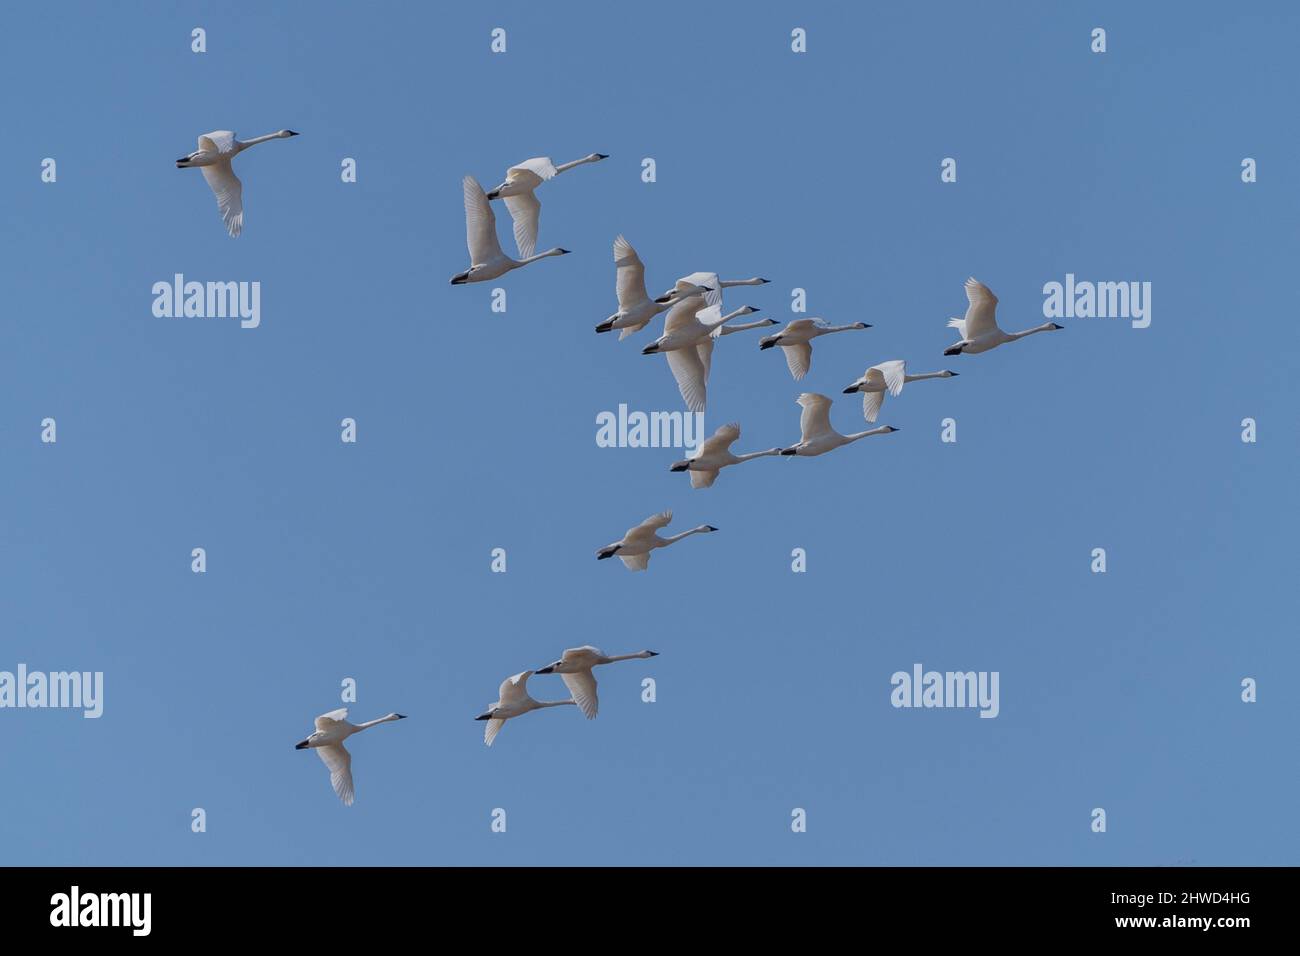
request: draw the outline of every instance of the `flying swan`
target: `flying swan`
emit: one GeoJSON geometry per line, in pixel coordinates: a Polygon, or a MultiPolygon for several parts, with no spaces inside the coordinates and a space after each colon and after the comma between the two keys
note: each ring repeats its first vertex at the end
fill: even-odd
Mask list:
{"type": "Polygon", "coordinates": [[[705,533],[716,532],[718,528],[708,525],[702,525],[666,538],[660,537],[656,532],[672,521],[672,511],[666,511],[649,517],[639,525],[628,530],[620,541],[606,546],[597,551],[597,559],[601,560],[617,555],[628,569],[635,571],[647,570],[651,551],[668,546],[691,535],[705,533]]]}
{"type": "Polygon", "coordinates": [[[199,136],[197,140],[198,150],[176,161],[177,168],[199,167],[216,198],[220,215],[231,237],[238,237],[243,229],[242,183],[233,172],[231,162],[237,154],[257,144],[270,140],[300,135],[292,130],[283,129],[276,132],[244,141],[238,141],[232,131],[214,131],[199,136]]]}
{"type": "Polygon", "coordinates": [[[790,373],[796,381],[803,379],[809,370],[812,356],[811,339],[824,335],[843,331],[868,329],[871,325],[861,322],[833,327],[821,318],[802,318],[790,321],[780,332],[760,338],[760,351],[780,346],[783,350],[790,373]]]}
{"type": "Polygon", "coordinates": [[[971,276],[964,282],[969,305],[964,319],[950,318],[947,326],[957,329],[961,340],[943,351],[945,356],[982,353],[1001,345],[1040,332],[1063,329],[1056,323],[1049,323],[1020,332],[1006,333],[996,325],[995,312],[998,300],[989,288],[971,276]]]}
{"type": "Polygon", "coordinates": [[[572,168],[608,158],[606,154],[593,153],[585,157],[556,167],[548,156],[530,159],[509,168],[506,174],[506,180],[487,194],[487,200],[503,199],[512,218],[514,234],[520,257],[525,260],[535,252],[540,211],[540,203],[533,191],[543,183],[572,168]]]}
{"type": "Polygon", "coordinates": [[[620,329],[619,341],[643,328],[658,314],[664,311],[681,298],[716,291],[710,287],[684,282],[669,294],[656,300],[651,300],[647,293],[644,276],[644,265],[635,250],[623,235],[619,235],[614,241],[613,252],[616,269],[616,292],[620,309],[594,328],[597,334],[620,329]]]}
{"type": "Polygon", "coordinates": [[[647,659],[659,654],[645,649],[641,652],[612,656],[608,656],[594,646],[586,645],[581,647],[566,649],[559,660],[536,671],[539,675],[555,673],[561,676],[574,701],[587,719],[595,719],[598,709],[597,683],[592,672],[593,667],[620,661],[635,659],[647,659]]]}
{"type": "Polygon", "coordinates": [[[499,687],[498,700],[488,705],[487,710],[474,719],[486,721],[484,737],[485,745],[491,747],[506,720],[520,716],[534,710],[552,707],[574,704],[575,700],[539,701],[529,695],[526,688],[527,680],[535,672],[526,670],[504,680],[499,687]]]}
{"type": "Polygon", "coordinates": [[[449,282],[454,285],[491,280],[543,258],[568,254],[568,250],[556,247],[539,254],[527,256],[520,260],[509,258],[502,251],[496,233],[495,216],[479,183],[471,176],[464,176],[463,183],[468,248],[471,260],[471,268],[453,277],[449,282]]]}
{"type": "Polygon", "coordinates": [[[893,396],[899,395],[905,383],[930,379],[955,377],[959,374],[948,370],[914,375],[906,374],[905,360],[891,360],[868,368],[862,377],[843,389],[843,394],[863,393],[863,412],[865,420],[870,423],[875,423],[887,390],[893,396]]]}
{"type": "Polygon", "coordinates": [[[846,435],[837,432],[831,426],[829,416],[832,400],[824,395],[813,393],[802,393],[796,401],[803,409],[801,416],[801,442],[780,451],[783,456],[815,457],[868,436],[891,433],[899,430],[891,426],[885,426],[862,432],[846,435]]]}
{"type": "Polygon", "coordinates": [[[732,454],[730,447],[741,435],[739,423],[729,423],[718,428],[713,435],[702,443],[696,455],[671,465],[670,470],[674,472],[688,471],[692,488],[704,488],[712,486],[722,468],[730,466],[761,457],[781,455],[782,449],[778,448],[738,455],[732,454]]]}
{"type": "Polygon", "coordinates": [[[332,787],[345,806],[351,806],[354,801],[354,789],[351,768],[351,755],[342,743],[345,739],[368,728],[381,723],[405,719],[405,715],[394,713],[357,725],[346,720],[348,710],[343,708],[318,716],[314,721],[315,731],[302,741],[295,745],[295,749],[315,749],[329,771],[332,787]]]}

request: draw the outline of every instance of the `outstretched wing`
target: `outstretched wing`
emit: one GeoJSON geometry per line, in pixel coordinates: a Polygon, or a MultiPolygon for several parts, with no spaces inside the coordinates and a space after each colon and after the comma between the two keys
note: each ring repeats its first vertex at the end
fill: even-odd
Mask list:
{"type": "Polygon", "coordinates": [[[648,296],[644,279],[644,266],[634,247],[620,234],[613,243],[613,253],[617,271],[616,290],[620,309],[625,310],[646,300],[648,296]]]}
{"type": "Polygon", "coordinates": [[[667,526],[672,520],[672,510],[652,515],[636,526],[628,530],[623,539],[629,543],[634,543],[641,539],[647,539],[653,536],[656,531],[667,526]]]}
{"type": "Polygon", "coordinates": [[[467,244],[472,265],[485,263],[503,255],[496,234],[495,216],[481,186],[474,177],[466,175],[463,180],[464,202],[466,218],[467,244]]]}
{"type": "Polygon", "coordinates": [[[484,736],[484,741],[487,746],[491,747],[497,735],[505,723],[504,719],[492,718],[486,721],[484,736]]]}
{"type": "Polygon", "coordinates": [[[963,337],[969,339],[977,338],[996,329],[995,311],[998,300],[988,287],[971,276],[964,284],[969,304],[964,322],[963,337]]]}
{"type": "Polygon", "coordinates": [[[832,431],[829,418],[829,411],[832,401],[826,396],[815,393],[802,393],[796,401],[803,409],[800,420],[801,432],[801,441],[806,442],[816,436],[827,433],[832,431]]]}
{"type": "Polygon", "coordinates": [[[323,747],[314,748],[329,771],[331,784],[334,790],[344,805],[351,806],[354,801],[354,789],[351,768],[351,756],[341,742],[323,747]]]}
{"type": "Polygon", "coordinates": [[[200,150],[216,153],[220,155],[229,157],[234,155],[237,151],[237,141],[234,131],[219,130],[200,135],[197,139],[197,144],[200,150]]]}
{"type": "Polygon", "coordinates": [[[339,723],[345,720],[348,714],[348,708],[342,708],[327,713],[317,717],[314,722],[316,731],[325,731],[330,729],[339,723]]]}
{"type": "Polygon", "coordinates": [[[528,697],[526,684],[533,671],[523,671],[504,680],[499,688],[499,704],[504,706],[521,702],[528,697]]]}
{"type": "Polygon", "coordinates": [[[726,451],[741,435],[739,423],[732,422],[719,427],[712,436],[702,442],[699,453],[694,457],[720,454],[726,451]]]}
{"type": "Polygon", "coordinates": [[[557,174],[557,170],[549,157],[537,157],[522,162],[509,168],[506,175],[508,182],[525,185],[531,190],[543,182],[552,178],[557,174]]]}
{"type": "Polygon", "coordinates": [[[589,669],[570,673],[562,673],[561,676],[574,701],[587,719],[592,719],[597,715],[598,706],[597,685],[593,674],[589,669]]]}
{"type": "Polygon", "coordinates": [[[628,569],[634,571],[643,571],[647,569],[650,556],[649,552],[632,556],[618,555],[621,560],[628,569]]]}
{"type": "Polygon", "coordinates": [[[680,393],[688,409],[693,412],[703,412],[706,406],[707,396],[707,370],[701,358],[699,347],[688,347],[665,352],[670,369],[678,385],[680,393]]]}
{"type": "Polygon", "coordinates": [[[711,487],[716,480],[719,474],[719,470],[695,470],[693,469],[688,472],[692,487],[696,489],[711,487]]]}
{"type": "Polygon", "coordinates": [[[243,211],[242,204],[242,183],[234,173],[228,158],[200,168],[204,177],[215,196],[221,217],[231,237],[238,237],[242,230],[243,211]]]}
{"type": "Polygon", "coordinates": [[[533,255],[536,245],[541,204],[532,191],[521,194],[506,196],[504,201],[513,221],[513,231],[520,258],[525,259],[533,255]]]}
{"type": "Polygon", "coordinates": [[[807,374],[811,363],[812,349],[810,343],[805,342],[791,345],[781,345],[789,370],[794,380],[799,381],[807,374]]]}

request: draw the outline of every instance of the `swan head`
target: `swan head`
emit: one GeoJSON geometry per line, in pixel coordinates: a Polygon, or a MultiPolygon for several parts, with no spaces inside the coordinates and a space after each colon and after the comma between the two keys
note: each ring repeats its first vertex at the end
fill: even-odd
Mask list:
{"type": "Polygon", "coordinates": [[[863,384],[863,380],[858,380],[842,390],[842,394],[852,394],[858,392],[861,385],[863,384]]]}
{"type": "Polygon", "coordinates": [[[608,158],[608,154],[593,153],[586,157],[589,161],[594,162],[602,160],[608,158]]]}
{"type": "Polygon", "coordinates": [[[642,355],[649,355],[658,353],[660,350],[662,339],[660,339],[645,346],[642,350],[642,355]]]}
{"type": "Polygon", "coordinates": [[[539,675],[559,673],[564,673],[564,664],[563,660],[558,660],[553,663],[537,670],[535,673],[539,675]]]}
{"type": "Polygon", "coordinates": [[[869,324],[864,322],[857,322],[852,326],[857,329],[867,329],[873,327],[869,324]]]}
{"type": "Polygon", "coordinates": [[[451,278],[450,283],[451,285],[465,284],[469,282],[474,270],[473,268],[470,269],[451,278]]]}
{"type": "Polygon", "coordinates": [[[1051,330],[1063,330],[1064,327],[1058,324],[1054,323],[1049,323],[1048,326],[1051,330]]]}
{"type": "Polygon", "coordinates": [[[556,247],[549,250],[542,255],[549,256],[558,256],[571,254],[571,251],[560,247],[556,247]]]}
{"type": "Polygon", "coordinates": [[[681,472],[689,470],[691,462],[690,459],[676,461],[670,467],[670,472],[681,472]]]}
{"type": "Polygon", "coordinates": [[[950,370],[944,370],[940,372],[940,377],[946,378],[953,377],[957,377],[958,373],[954,372],[950,370]]]}
{"type": "Polygon", "coordinates": [[[404,719],[406,719],[406,715],[395,713],[390,713],[383,718],[384,721],[394,721],[404,719]]]}
{"type": "Polygon", "coordinates": [[[282,129],[276,133],[276,136],[280,138],[287,138],[299,135],[297,132],[287,129],[282,129]]]}
{"type": "Polygon", "coordinates": [[[780,342],[780,334],[775,335],[765,336],[760,339],[759,344],[760,350],[766,350],[775,347],[780,342]]]}
{"type": "Polygon", "coordinates": [[[708,525],[701,525],[694,529],[697,533],[708,533],[720,530],[714,526],[708,525]]]}
{"type": "Polygon", "coordinates": [[[647,659],[655,656],[659,656],[659,652],[656,652],[648,650],[644,650],[638,656],[642,657],[647,659]]]}
{"type": "MultiPolygon", "coordinates": [[[[761,310],[758,308],[746,305],[737,310],[739,315],[751,315],[761,310]]],[[[771,320],[773,324],[775,324],[775,320],[771,320]]]]}
{"type": "Polygon", "coordinates": [[[493,719],[494,715],[496,712],[497,708],[493,707],[475,718],[476,721],[487,720],[493,719]]]}

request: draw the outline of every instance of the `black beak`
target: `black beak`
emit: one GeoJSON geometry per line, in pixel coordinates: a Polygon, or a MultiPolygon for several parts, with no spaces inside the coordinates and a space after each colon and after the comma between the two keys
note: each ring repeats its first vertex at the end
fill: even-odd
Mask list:
{"type": "Polygon", "coordinates": [[[680,461],[670,465],[670,472],[680,472],[689,470],[689,461],[680,461]]]}
{"type": "Polygon", "coordinates": [[[468,274],[461,274],[456,276],[455,276],[450,280],[450,284],[454,285],[461,284],[466,284],[468,280],[468,274]]]}
{"type": "Polygon", "coordinates": [[[959,373],[953,372],[949,372],[950,377],[957,377],[959,373]]]}
{"type": "Polygon", "coordinates": [[[560,254],[571,254],[571,250],[569,250],[561,248],[560,251],[559,249],[560,254]]]}
{"type": "Polygon", "coordinates": [[[785,456],[792,456],[796,455],[796,450],[793,448],[788,448],[780,450],[780,455],[785,456]]]}
{"type": "Polygon", "coordinates": [[[608,154],[596,154],[598,158],[598,159],[602,160],[608,158],[609,158],[608,154]]]}
{"type": "Polygon", "coordinates": [[[765,339],[760,341],[760,350],[766,350],[773,347],[778,343],[774,340],[769,340],[765,339]]]}
{"type": "Polygon", "coordinates": [[[406,719],[407,715],[404,715],[398,714],[396,715],[397,719],[406,719]]]}
{"type": "Polygon", "coordinates": [[[295,745],[295,750],[307,749],[309,744],[305,741],[300,742],[295,745]]]}
{"type": "Polygon", "coordinates": [[[480,715],[475,718],[476,721],[487,720],[491,719],[491,713],[486,713],[480,715]]]}
{"type": "Polygon", "coordinates": [[[550,665],[546,667],[535,671],[535,674],[541,675],[546,674],[550,674],[554,672],[554,665],[550,665]]]}
{"type": "Polygon", "coordinates": [[[659,652],[648,651],[649,656],[653,657],[654,656],[659,656],[659,652]]]}
{"type": "Polygon", "coordinates": [[[486,198],[489,200],[494,200],[498,198],[499,192],[495,190],[486,194],[486,198]]]}
{"type": "Polygon", "coordinates": [[[719,529],[713,526],[708,526],[706,525],[709,531],[714,532],[718,531],[719,529]]]}
{"type": "Polygon", "coordinates": [[[663,304],[668,302],[672,298],[672,294],[665,294],[658,297],[654,300],[656,304],[663,304]]]}
{"type": "Polygon", "coordinates": [[[658,350],[658,346],[653,343],[652,344],[645,346],[640,354],[646,355],[655,354],[658,350]]]}
{"type": "Polygon", "coordinates": [[[891,426],[886,426],[889,432],[891,433],[896,432],[901,429],[891,426]]]}
{"type": "Polygon", "coordinates": [[[1058,330],[1063,330],[1064,327],[1063,327],[1058,324],[1053,323],[1053,329],[1058,330]]]}
{"type": "Polygon", "coordinates": [[[855,385],[844,388],[842,391],[843,394],[854,394],[857,390],[857,386],[855,385]]]}

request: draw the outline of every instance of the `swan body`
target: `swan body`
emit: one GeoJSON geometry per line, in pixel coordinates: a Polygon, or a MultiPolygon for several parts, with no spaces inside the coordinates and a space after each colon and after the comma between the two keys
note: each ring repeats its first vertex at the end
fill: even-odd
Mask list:
{"type": "Polygon", "coordinates": [[[568,254],[569,250],[558,247],[518,260],[506,256],[501,248],[496,234],[495,215],[479,183],[471,176],[464,176],[463,186],[468,248],[471,260],[470,269],[453,277],[450,284],[463,284],[490,280],[544,258],[568,254]]]}
{"type": "Polygon", "coordinates": [[[666,547],[691,535],[714,532],[719,529],[709,525],[702,525],[666,538],[658,535],[656,531],[668,525],[672,519],[672,511],[666,511],[647,518],[640,524],[628,530],[622,539],[598,550],[597,559],[601,560],[617,555],[628,569],[635,571],[647,570],[651,551],[666,547]]]}
{"type": "Polygon", "coordinates": [[[506,180],[487,194],[487,200],[503,199],[512,218],[514,234],[521,259],[526,259],[534,254],[541,206],[533,191],[541,184],[572,168],[608,158],[606,154],[594,153],[580,159],[556,166],[549,157],[539,157],[527,160],[509,168],[506,174],[506,180]]]}
{"type": "Polygon", "coordinates": [[[692,487],[698,489],[712,486],[722,468],[730,466],[761,457],[781,455],[782,449],[778,448],[738,455],[732,454],[730,447],[740,436],[740,427],[736,422],[720,426],[713,435],[702,443],[695,456],[675,463],[669,469],[674,472],[688,471],[692,487]]]}
{"type": "Polygon", "coordinates": [[[914,375],[906,374],[906,364],[904,360],[891,360],[868,368],[862,377],[843,389],[843,394],[863,393],[863,412],[866,422],[875,423],[886,393],[896,396],[900,393],[905,383],[930,379],[955,377],[959,374],[948,370],[914,375]]]}
{"type": "Polygon", "coordinates": [[[802,393],[796,401],[802,407],[801,420],[801,442],[780,451],[783,456],[815,457],[868,436],[891,433],[899,430],[891,426],[885,426],[862,432],[845,435],[834,430],[830,424],[829,415],[832,400],[824,395],[813,393],[802,393]]]}
{"type": "Polygon", "coordinates": [[[797,381],[805,377],[809,369],[812,356],[811,340],[817,337],[838,332],[871,328],[869,324],[861,322],[838,326],[833,326],[819,318],[801,318],[789,322],[781,331],[760,339],[760,351],[778,346],[782,347],[791,376],[797,381]]]}
{"type": "Polygon", "coordinates": [[[488,705],[487,710],[474,719],[486,721],[484,737],[485,746],[491,746],[506,720],[523,715],[534,710],[574,704],[575,700],[547,701],[539,701],[531,697],[527,691],[527,680],[535,672],[526,670],[503,680],[499,688],[498,700],[488,705]]]}
{"type": "Polygon", "coordinates": [[[582,647],[566,649],[559,660],[536,671],[537,674],[560,674],[574,701],[587,719],[595,719],[598,709],[597,683],[591,670],[596,666],[632,659],[647,659],[659,654],[648,650],[622,655],[608,656],[594,646],[587,645],[582,647]]]}
{"type": "Polygon", "coordinates": [[[231,162],[238,153],[265,141],[299,135],[293,131],[285,129],[245,141],[238,141],[232,131],[214,131],[199,136],[197,140],[198,149],[176,161],[176,168],[200,168],[217,201],[219,212],[231,238],[241,235],[243,222],[242,183],[234,173],[231,162]]]}
{"type": "Polygon", "coordinates": [[[688,296],[714,292],[713,288],[684,281],[668,295],[655,300],[649,299],[644,278],[644,265],[630,243],[621,235],[614,240],[613,251],[616,268],[616,292],[620,309],[594,328],[597,334],[620,329],[620,341],[643,328],[658,314],[668,309],[677,301],[688,296]]]}
{"type": "Polygon", "coordinates": [[[698,272],[678,280],[674,287],[657,298],[657,302],[666,301],[676,293],[680,293],[682,286],[701,281],[713,287],[713,294],[706,299],[706,305],[721,305],[721,290],[727,288],[768,284],[770,280],[760,277],[736,280],[720,280],[716,273],[698,272]]]}
{"type": "Polygon", "coordinates": [[[950,318],[947,325],[957,330],[960,337],[958,342],[944,351],[945,356],[983,353],[1008,342],[1015,341],[1036,333],[1063,329],[1060,325],[1051,322],[1020,332],[1006,333],[996,325],[995,312],[998,300],[988,287],[971,276],[966,280],[965,287],[968,300],[968,309],[963,319],[950,318]]]}
{"type": "Polygon", "coordinates": [[[302,741],[295,745],[295,749],[315,749],[329,772],[332,787],[344,805],[351,806],[354,801],[354,788],[351,770],[351,756],[343,743],[348,737],[381,723],[405,719],[405,715],[394,713],[357,725],[350,723],[347,719],[348,709],[342,708],[319,716],[314,721],[315,731],[302,741]]]}
{"type": "MultiPolygon", "coordinates": [[[[723,316],[720,304],[706,305],[708,294],[689,295],[673,304],[665,319],[665,333],[643,349],[642,355],[664,354],[687,408],[694,412],[704,412],[707,400],[707,382],[710,371],[714,340],[719,336],[775,324],[774,320],[768,319],[732,326],[725,324],[735,318],[757,312],[756,308],[745,306],[723,316]]],[[[722,286],[714,280],[716,289],[722,286]]]]}

